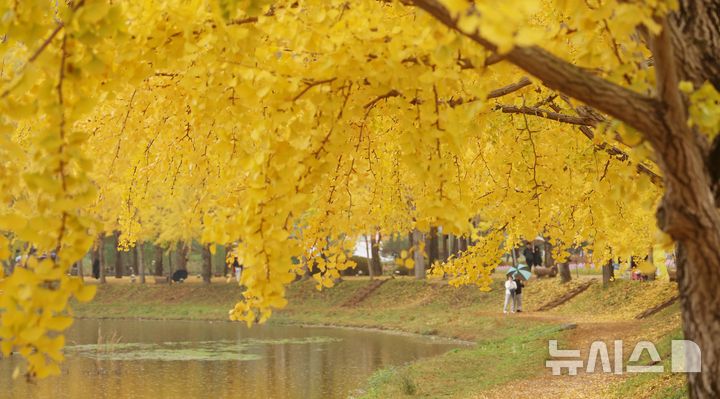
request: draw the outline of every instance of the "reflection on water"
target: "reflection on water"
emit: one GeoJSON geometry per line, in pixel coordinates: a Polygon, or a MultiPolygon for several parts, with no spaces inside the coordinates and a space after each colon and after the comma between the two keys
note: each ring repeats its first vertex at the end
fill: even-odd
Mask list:
{"type": "Polygon", "coordinates": [[[12,380],[12,372],[18,359],[0,359],[0,398],[202,398],[341,398],[358,388],[376,369],[442,353],[458,345],[446,341],[357,330],[287,326],[262,326],[249,329],[240,323],[207,322],[113,320],[77,320],[67,335],[66,359],[62,376],[29,384],[22,379],[12,380]]]}

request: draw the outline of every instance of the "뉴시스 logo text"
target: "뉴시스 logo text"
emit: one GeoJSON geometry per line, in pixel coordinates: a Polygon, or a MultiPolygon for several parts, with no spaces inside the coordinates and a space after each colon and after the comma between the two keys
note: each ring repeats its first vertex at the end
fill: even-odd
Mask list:
{"type": "MultiPolygon", "coordinates": [[[[656,347],[651,341],[640,341],[634,347],[626,365],[624,365],[623,351],[624,347],[622,340],[613,340],[613,358],[611,362],[607,344],[602,341],[596,341],[591,344],[587,358],[586,373],[595,373],[598,363],[602,372],[619,374],[628,373],[661,373],[666,371],[656,347]],[[642,354],[646,351],[651,359],[653,364],[639,364],[642,354]]],[[[672,340],[671,345],[671,373],[696,373],[701,372],[701,352],[699,347],[695,342],[687,340],[672,340]]],[[[546,360],[546,367],[551,368],[553,375],[561,375],[564,368],[571,375],[577,375],[577,371],[585,366],[579,349],[558,349],[558,340],[548,340],[549,356],[554,360],[546,360]]]]}

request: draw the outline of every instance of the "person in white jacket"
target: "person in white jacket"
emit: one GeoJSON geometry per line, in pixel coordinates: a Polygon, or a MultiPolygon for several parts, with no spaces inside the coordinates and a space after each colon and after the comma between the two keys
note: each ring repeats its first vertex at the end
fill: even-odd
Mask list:
{"type": "Polygon", "coordinates": [[[517,286],[511,275],[508,275],[505,284],[505,298],[503,310],[503,313],[507,313],[508,302],[511,304],[511,313],[515,313],[513,296],[514,297],[517,286]]]}

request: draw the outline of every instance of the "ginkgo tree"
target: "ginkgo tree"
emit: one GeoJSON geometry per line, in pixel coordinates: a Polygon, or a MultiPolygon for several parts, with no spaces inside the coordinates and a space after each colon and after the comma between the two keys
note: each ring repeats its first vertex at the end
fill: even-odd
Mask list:
{"type": "Polygon", "coordinates": [[[28,374],[42,376],[58,372],[63,330],[70,324],[68,298],[89,299],[94,291],[65,273],[100,234],[120,230],[123,247],[148,238],[164,242],[198,240],[211,245],[233,244],[245,267],[241,282],[247,289],[229,317],[252,323],[285,306],[285,287],[304,271],[300,258],[317,265],[317,285],[330,288],[341,270],[353,266],[347,255],[357,236],[378,230],[384,235],[441,226],[444,232],[471,237],[478,243],[462,257],[437,267],[458,284],[475,284],[485,290],[501,253],[540,232],[554,243],[556,260],[566,257],[565,248],[590,241],[598,265],[613,257],[644,253],[654,243],[671,241],[655,227],[655,210],[660,203],[659,226],[678,243],[685,334],[702,346],[704,373],[689,377],[694,397],[717,396],[720,348],[711,338],[718,332],[716,291],[720,269],[713,249],[720,246],[710,143],[718,133],[718,6],[710,1],[504,1],[289,1],[176,0],[163,2],[84,0],[59,3],[39,1],[2,3],[2,89],[0,255],[7,259],[10,247],[24,247],[23,265],[0,280],[2,319],[0,334],[3,355],[16,350],[28,359],[28,374]]]}

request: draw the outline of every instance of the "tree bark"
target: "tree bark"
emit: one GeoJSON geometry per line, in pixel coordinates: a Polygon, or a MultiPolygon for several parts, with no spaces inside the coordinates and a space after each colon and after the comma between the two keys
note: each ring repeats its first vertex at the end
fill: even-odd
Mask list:
{"type": "MultiPolygon", "coordinates": [[[[225,245],[224,250],[225,248],[225,259],[223,262],[223,276],[226,277],[228,276],[229,267],[227,257],[230,256],[230,255],[232,251],[232,247],[229,245],[225,245]]],[[[305,276],[309,278],[309,269],[307,266],[307,261],[304,256],[302,260],[305,270],[305,276]]]]}
{"type": "Polygon", "coordinates": [[[413,244],[415,245],[414,256],[414,270],[415,278],[419,280],[425,279],[426,274],[425,263],[425,259],[424,255],[420,249],[420,243],[423,242],[423,234],[417,229],[413,231],[413,244]]]}
{"type": "Polygon", "coordinates": [[[106,271],[105,246],[105,234],[103,233],[99,239],[99,245],[98,252],[100,266],[99,271],[99,280],[100,284],[106,284],[106,274],[105,269],[106,271]]]}
{"type": "Polygon", "coordinates": [[[174,271],[173,266],[173,257],[174,251],[173,253],[172,248],[170,245],[170,249],[168,251],[168,275],[171,277],[174,271]]]}
{"type": "Polygon", "coordinates": [[[602,276],[603,286],[606,287],[609,285],[611,279],[613,268],[612,260],[607,261],[602,267],[602,276]]]}
{"type": "Polygon", "coordinates": [[[441,243],[441,249],[440,258],[442,262],[446,262],[450,256],[449,251],[449,236],[446,234],[442,234],[440,235],[441,243]]]}
{"type": "Polygon", "coordinates": [[[468,241],[466,237],[465,236],[461,236],[459,240],[459,252],[463,252],[467,251],[468,247],[468,241]]]}
{"type": "Polygon", "coordinates": [[[141,242],[137,242],[135,246],[135,251],[136,263],[141,284],[145,284],[145,268],[143,255],[143,245],[141,242]]]}
{"type": "Polygon", "coordinates": [[[123,260],[122,251],[118,248],[119,244],[119,239],[120,233],[116,231],[114,234],[115,240],[114,244],[114,248],[116,253],[115,262],[115,278],[120,279],[124,275],[123,266],[123,260]]]}
{"type": "Polygon", "coordinates": [[[370,238],[371,248],[371,262],[369,268],[371,268],[374,276],[380,276],[383,274],[382,265],[380,257],[380,253],[379,244],[380,240],[379,237],[379,233],[377,233],[377,239],[376,234],[372,234],[370,238]]]}
{"type": "Polygon", "coordinates": [[[210,244],[205,244],[207,245],[203,245],[202,256],[203,265],[202,270],[202,274],[203,282],[207,284],[211,284],[212,270],[212,255],[210,249],[210,244]]]}
{"type": "Polygon", "coordinates": [[[563,262],[558,264],[559,268],[559,272],[561,280],[561,283],[566,283],[570,281],[572,279],[569,267],[569,263],[567,262],[563,262]]]}
{"type": "Polygon", "coordinates": [[[190,246],[193,244],[191,243],[178,242],[178,252],[177,250],[178,259],[177,270],[187,270],[187,264],[190,252],[190,246]]]}
{"type": "Polygon", "coordinates": [[[154,248],[154,263],[155,261],[154,268],[154,275],[157,276],[163,276],[163,257],[164,249],[159,245],[155,245],[154,248]]]}
{"type": "Polygon", "coordinates": [[[430,232],[426,238],[426,251],[428,259],[428,266],[432,267],[432,266],[439,258],[438,228],[434,226],[430,228],[430,232]]]}
{"type": "Polygon", "coordinates": [[[100,235],[96,240],[92,249],[91,256],[91,271],[94,277],[96,277],[95,270],[96,264],[98,269],[96,274],[99,280],[102,268],[101,255],[100,256],[102,245],[102,239],[100,235]]]}

